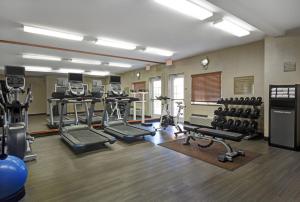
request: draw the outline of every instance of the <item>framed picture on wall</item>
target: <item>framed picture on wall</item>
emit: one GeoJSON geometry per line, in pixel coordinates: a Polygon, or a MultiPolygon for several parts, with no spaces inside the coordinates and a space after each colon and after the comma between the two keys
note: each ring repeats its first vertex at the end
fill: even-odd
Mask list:
{"type": "Polygon", "coordinates": [[[234,94],[237,95],[253,95],[254,93],[254,76],[244,76],[242,77],[234,77],[234,94]]]}

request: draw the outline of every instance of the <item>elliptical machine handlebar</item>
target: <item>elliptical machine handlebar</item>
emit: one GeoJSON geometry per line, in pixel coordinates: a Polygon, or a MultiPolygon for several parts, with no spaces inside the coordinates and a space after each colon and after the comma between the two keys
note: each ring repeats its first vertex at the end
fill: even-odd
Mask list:
{"type": "Polygon", "coordinates": [[[28,110],[29,106],[29,105],[32,101],[33,99],[32,92],[31,87],[32,89],[31,83],[27,89],[27,94],[25,100],[23,104],[24,105],[26,110],[28,110]]]}

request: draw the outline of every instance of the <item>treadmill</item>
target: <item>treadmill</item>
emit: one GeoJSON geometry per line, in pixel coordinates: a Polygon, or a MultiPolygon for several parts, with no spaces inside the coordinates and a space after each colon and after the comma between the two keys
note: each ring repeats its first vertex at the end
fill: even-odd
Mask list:
{"type": "Polygon", "coordinates": [[[94,96],[84,94],[84,88],[82,82],[82,74],[75,74],[69,73],[69,78],[70,86],[68,94],[65,98],[61,100],[60,105],[61,103],[61,110],[63,110],[64,105],[68,103],[79,104],[79,103],[83,104],[89,101],[91,104],[89,116],[87,124],[80,125],[64,126],[63,119],[64,114],[60,112],[60,123],[59,132],[61,137],[72,149],[75,153],[79,153],[89,151],[103,147],[107,143],[113,144],[116,140],[114,137],[100,130],[96,130],[92,128],[91,121],[92,115],[94,111],[95,105],[97,102],[101,102],[101,99],[93,97],[94,96]]]}
{"type": "MultiPolygon", "coordinates": [[[[56,83],[55,86],[55,90],[52,94],[52,97],[47,99],[48,105],[49,117],[47,120],[47,125],[50,129],[59,128],[60,119],[60,115],[61,111],[59,102],[65,95],[68,89],[68,82],[69,81],[64,78],[58,78],[56,83]]],[[[67,107],[65,104],[63,111],[64,115],[65,115],[63,119],[64,125],[69,125],[76,124],[76,119],[67,115],[67,107]]],[[[77,110],[76,105],[74,105],[74,110],[77,110]]]]}
{"type": "MultiPolygon", "coordinates": [[[[102,98],[104,93],[104,87],[101,80],[93,80],[92,83],[91,95],[94,97],[98,98],[102,98]]],[[[89,112],[89,107],[90,103],[85,103],[84,108],[85,106],[85,112],[83,115],[79,115],[78,118],[81,123],[86,123],[88,122],[89,112]]],[[[92,124],[101,124],[102,120],[102,114],[98,113],[96,115],[95,111],[94,114],[92,116],[92,124]]]]}
{"type": "Polygon", "coordinates": [[[107,94],[111,96],[105,99],[105,109],[104,113],[103,118],[104,131],[109,134],[126,141],[133,141],[145,136],[149,135],[154,136],[156,133],[155,129],[150,129],[129,124],[127,121],[130,112],[130,108],[131,102],[136,101],[139,99],[137,98],[133,98],[123,94],[121,90],[120,83],[120,79],[116,78],[116,76],[111,76],[115,78],[110,78],[111,82],[110,87],[110,92],[107,94]],[[110,104],[111,102],[115,102],[124,103],[125,105],[125,113],[123,119],[120,120],[110,121],[110,117],[108,112],[111,105],[110,104]]]}

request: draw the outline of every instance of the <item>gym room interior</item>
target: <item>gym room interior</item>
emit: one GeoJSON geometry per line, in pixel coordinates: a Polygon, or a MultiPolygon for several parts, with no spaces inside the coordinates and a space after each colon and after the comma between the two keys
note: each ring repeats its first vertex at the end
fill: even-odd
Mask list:
{"type": "Polygon", "coordinates": [[[215,201],[283,201],[300,201],[300,42],[300,0],[93,0],[89,1],[71,0],[1,0],[0,8],[0,202],[21,202],[134,201],[215,201]]]}

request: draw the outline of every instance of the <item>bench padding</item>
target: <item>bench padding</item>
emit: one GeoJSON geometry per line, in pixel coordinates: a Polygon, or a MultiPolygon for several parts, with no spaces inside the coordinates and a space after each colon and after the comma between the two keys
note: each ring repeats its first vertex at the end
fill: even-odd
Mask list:
{"type": "Polygon", "coordinates": [[[189,131],[193,132],[197,132],[197,131],[199,128],[199,126],[196,126],[184,124],[183,127],[183,129],[189,132],[189,131]]]}
{"type": "Polygon", "coordinates": [[[210,136],[218,138],[221,138],[227,140],[237,141],[241,141],[243,139],[243,135],[239,133],[232,132],[219,130],[206,128],[198,128],[197,130],[198,132],[203,134],[204,135],[210,136]]]}

